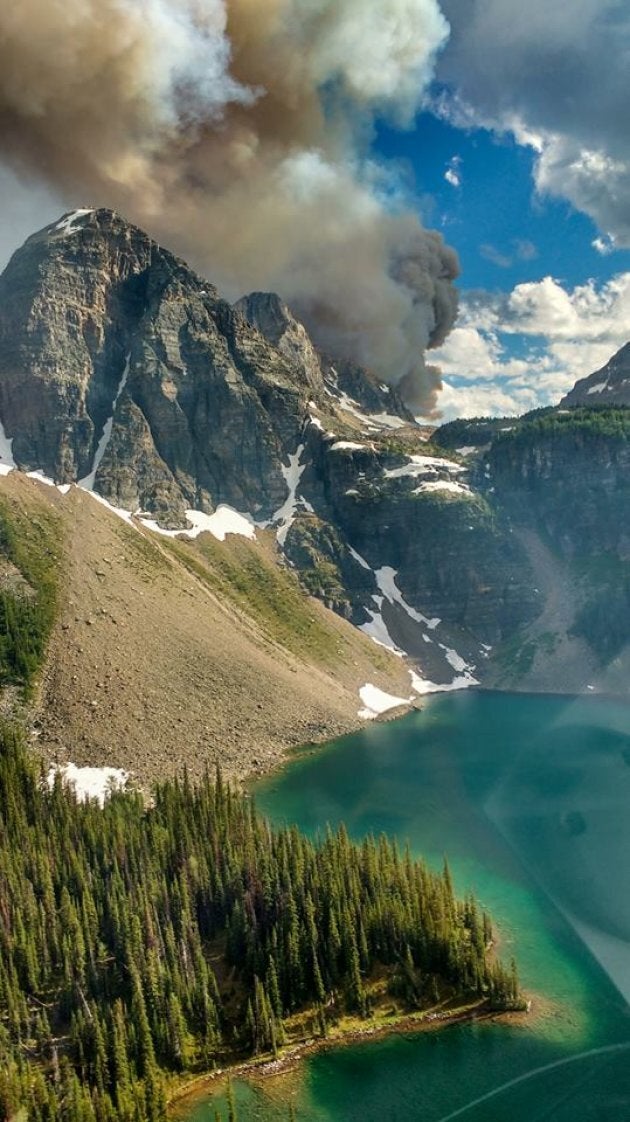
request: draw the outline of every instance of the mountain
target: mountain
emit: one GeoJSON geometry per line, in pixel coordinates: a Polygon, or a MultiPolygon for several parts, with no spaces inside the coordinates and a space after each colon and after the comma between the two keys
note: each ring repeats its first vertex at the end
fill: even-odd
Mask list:
{"type": "Polygon", "coordinates": [[[73,487],[66,493],[15,471],[0,479],[0,679],[4,704],[26,683],[35,705],[34,739],[45,758],[62,765],[115,767],[150,782],[180,771],[184,763],[193,776],[219,763],[226,774],[257,773],[278,762],[287,748],[332,737],[356,729],[361,689],[367,683],[404,702],[410,695],[409,676],[402,663],[304,592],[293,572],[276,561],[273,535],[261,531],[256,540],[230,534],[221,542],[209,532],[193,540],[168,538],[122,518],[81,488],[73,487]]]}
{"type": "Polygon", "coordinates": [[[324,738],[432,692],[481,682],[513,688],[625,690],[624,636],[627,574],[628,432],[624,410],[551,410],[515,421],[454,422],[433,433],[416,423],[396,391],[362,368],[318,351],[303,326],[275,293],[252,293],[230,306],[208,281],[111,210],[75,211],[30,238],[11,260],[0,280],[0,483],[6,650],[0,652],[0,678],[14,686],[39,681],[39,741],[47,753],[66,760],[69,743],[88,762],[128,763],[132,743],[138,772],[155,776],[184,758],[197,767],[218,759],[234,772],[263,767],[289,744],[324,738]],[[57,519],[53,596],[32,567],[34,525],[44,525],[49,514],[57,519]]]}
{"type": "Polygon", "coordinates": [[[578,381],[573,388],[560,402],[560,407],[572,407],[578,405],[594,406],[599,404],[608,405],[630,405],[630,343],[626,343],[603,367],[589,376],[578,381]]]}
{"type": "Polygon", "coordinates": [[[627,530],[630,511],[630,410],[623,407],[546,408],[517,419],[456,421],[439,430],[433,439],[449,448],[459,441],[474,464],[475,485],[509,521],[514,536],[526,552],[540,600],[540,612],[496,651],[485,677],[486,684],[514,688],[579,692],[587,689],[627,694],[630,665],[630,537],[627,530]]]}

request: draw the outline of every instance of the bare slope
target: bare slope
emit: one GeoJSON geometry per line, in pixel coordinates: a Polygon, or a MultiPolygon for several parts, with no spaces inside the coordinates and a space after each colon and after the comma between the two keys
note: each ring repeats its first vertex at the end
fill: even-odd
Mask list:
{"type": "Polygon", "coordinates": [[[359,688],[368,681],[398,696],[409,696],[409,678],[401,663],[302,591],[292,573],[278,560],[271,534],[254,543],[229,536],[223,544],[204,534],[195,542],[166,539],[128,525],[89,495],[74,487],[67,496],[16,473],[0,479],[0,496],[25,511],[46,506],[57,511],[63,531],[62,572],[59,610],[39,691],[38,742],[45,757],[55,761],[122,767],[144,782],[188,766],[193,773],[219,762],[228,774],[241,774],[270,767],[291,746],[330,737],[358,726],[359,688]]]}

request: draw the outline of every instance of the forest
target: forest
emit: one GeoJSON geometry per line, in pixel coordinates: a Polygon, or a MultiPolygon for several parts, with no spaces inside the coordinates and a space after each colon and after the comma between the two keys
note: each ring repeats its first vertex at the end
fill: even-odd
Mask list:
{"type": "Polygon", "coordinates": [[[165,1118],[169,1092],[188,1073],[207,1071],[252,1056],[281,1051],[288,1021],[298,1010],[309,1010],[319,1035],[346,1014],[371,1017],[371,978],[384,970],[391,995],[405,1009],[425,1008],[454,995],[468,995],[495,1009],[516,1008],[521,1002],[515,965],[506,970],[490,952],[491,922],[472,897],[456,899],[447,863],[438,874],[384,837],[352,843],[343,827],[311,841],[294,828],[272,829],[247,796],[233,791],[218,774],[194,786],[185,775],[157,786],[150,799],[137,792],[112,792],[102,808],[96,801],[80,802],[58,777],[50,787],[15,727],[5,726],[0,735],[0,1121],[25,1118],[33,1122],[152,1122],[165,1118]]]}

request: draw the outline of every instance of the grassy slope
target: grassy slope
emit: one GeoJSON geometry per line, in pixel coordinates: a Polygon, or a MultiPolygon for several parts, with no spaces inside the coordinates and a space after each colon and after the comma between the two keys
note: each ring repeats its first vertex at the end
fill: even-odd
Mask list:
{"type": "Polygon", "coordinates": [[[18,686],[29,697],[44,657],[57,612],[59,579],[62,554],[62,527],[58,515],[45,504],[35,499],[27,504],[12,495],[2,495],[0,499],[0,570],[2,577],[0,592],[0,684],[18,686]]]}
{"type": "Polygon", "coordinates": [[[409,692],[409,678],[400,663],[302,591],[293,573],[277,560],[270,534],[255,543],[231,536],[223,544],[206,535],[195,542],[165,539],[129,526],[76,488],[66,497],[29,479],[15,475],[0,480],[0,503],[14,511],[14,557],[23,558],[28,584],[49,587],[47,629],[53,624],[48,657],[41,682],[38,744],[49,758],[83,764],[118,766],[133,771],[143,783],[188,765],[194,773],[218,761],[232,775],[264,770],[279,762],[287,748],[341,734],[357,726],[358,690],[368,680],[399,697],[409,692]]]}

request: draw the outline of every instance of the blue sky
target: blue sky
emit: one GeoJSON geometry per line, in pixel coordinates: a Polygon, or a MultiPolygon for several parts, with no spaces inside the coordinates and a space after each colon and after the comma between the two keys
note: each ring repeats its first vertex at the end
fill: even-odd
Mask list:
{"type": "Polygon", "coordinates": [[[468,332],[468,343],[475,333],[494,348],[497,368],[518,359],[533,366],[530,379],[519,378],[514,410],[556,402],[575,380],[596,369],[616,348],[618,331],[621,345],[630,335],[630,322],[624,316],[611,335],[604,326],[605,342],[582,346],[578,363],[565,364],[541,385],[536,380],[536,367],[554,365],[548,353],[554,337],[542,315],[539,333],[530,322],[524,334],[513,328],[502,330],[501,310],[516,288],[525,284],[539,286],[544,278],[553,278],[554,286],[571,295],[587,287],[607,304],[610,284],[630,274],[630,248],[614,247],[592,218],[566,199],[538,190],[535,181],[537,154],[531,146],[518,143],[512,133],[481,127],[461,127],[426,109],[417,116],[412,127],[403,131],[381,123],[377,128],[373,150],[378,158],[396,166],[408,192],[416,197],[416,205],[425,225],[440,230],[446,241],[456,249],[461,263],[460,289],[461,311],[454,338],[437,353],[451,390],[444,408],[447,417],[466,411],[513,412],[509,405],[512,377],[496,368],[496,377],[483,379],[476,363],[486,352],[471,355],[472,377],[466,366],[464,346],[453,346],[459,333],[468,332]]]}
{"type": "Polygon", "coordinates": [[[362,362],[429,412],[436,380],[422,358],[431,338],[446,336],[426,357],[442,370],[444,388],[438,401],[444,415],[520,412],[559,400],[577,379],[597,370],[630,338],[630,6],[627,0],[579,0],[553,5],[545,0],[409,0],[151,0],[141,5],[123,0],[71,0],[50,7],[41,34],[33,37],[28,5],[0,5],[0,263],[31,232],[76,206],[111,205],[190,261],[232,299],[253,288],[278,291],[303,319],[322,348],[362,362]],[[448,245],[457,251],[461,264],[459,315],[451,330],[453,258],[448,245]],[[446,249],[420,226],[441,231],[446,249]]]}
{"type": "Polygon", "coordinates": [[[462,130],[426,111],[417,116],[413,130],[402,131],[380,126],[375,143],[375,151],[389,161],[399,161],[407,175],[412,175],[425,224],[440,229],[459,254],[462,270],[462,288],[507,289],[523,281],[534,281],[549,273],[571,287],[590,277],[607,281],[616,271],[630,267],[630,250],[603,255],[592,246],[600,231],[590,217],[576,211],[567,201],[538,195],[533,184],[534,152],[517,144],[512,135],[497,136],[487,129],[462,130]]]}

